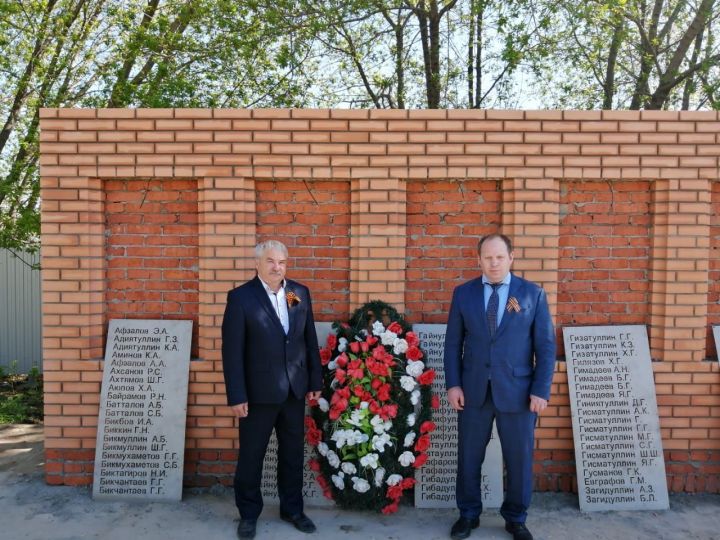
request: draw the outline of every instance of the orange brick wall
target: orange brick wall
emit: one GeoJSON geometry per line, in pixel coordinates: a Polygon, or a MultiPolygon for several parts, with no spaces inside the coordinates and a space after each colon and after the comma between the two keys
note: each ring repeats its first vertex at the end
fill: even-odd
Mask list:
{"type": "Polygon", "coordinates": [[[478,271],[477,240],[481,235],[496,231],[500,223],[500,193],[498,183],[492,180],[460,182],[444,181],[417,181],[410,183],[408,191],[407,278],[405,291],[406,303],[406,314],[411,321],[419,323],[445,323],[453,289],[457,284],[477,276],[478,271]]]}
{"type": "Polygon", "coordinates": [[[192,180],[110,180],[105,183],[106,211],[106,298],[105,322],[118,318],[158,319],[163,318],[193,320],[192,356],[197,358],[198,281],[197,182],[192,180]]]}
{"type": "MultiPolygon", "coordinates": [[[[476,236],[499,228],[515,239],[517,273],[545,285],[557,323],[560,346],[563,326],[578,324],[647,324],[649,334],[669,485],[673,491],[720,491],[720,373],[710,327],[720,323],[718,303],[720,179],[720,119],[717,112],[627,111],[357,110],[47,109],[41,111],[41,153],[44,368],[46,384],[46,479],[53,484],[86,484],[91,482],[106,322],[116,316],[186,316],[196,321],[188,400],[185,475],[188,486],[230,482],[238,443],[236,425],[225,404],[220,354],[220,327],[227,291],[254,275],[253,247],[260,238],[277,237],[290,245],[291,276],[307,283],[313,291],[317,320],[345,319],[361,303],[381,297],[406,312],[410,322],[444,323],[453,286],[476,275],[476,236]],[[128,220],[139,220],[155,233],[136,236],[128,220]],[[138,306],[128,304],[140,290],[147,292],[138,306]]],[[[539,422],[535,466],[537,489],[573,491],[576,485],[566,370],[560,355],[551,405],[539,422]]]]}
{"type": "Polygon", "coordinates": [[[257,234],[260,239],[276,238],[288,246],[292,259],[291,277],[307,285],[312,290],[313,310],[316,320],[333,322],[338,314],[349,312],[350,297],[349,282],[350,258],[350,183],[346,181],[337,182],[307,181],[271,181],[256,181],[257,211],[257,234]]]}

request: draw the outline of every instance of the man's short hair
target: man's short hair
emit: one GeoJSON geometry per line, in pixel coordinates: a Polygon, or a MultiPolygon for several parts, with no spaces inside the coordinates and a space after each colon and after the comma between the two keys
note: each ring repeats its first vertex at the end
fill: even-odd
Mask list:
{"type": "Polygon", "coordinates": [[[288,255],[288,250],[286,246],[282,242],[275,240],[267,240],[256,245],[255,250],[255,258],[260,259],[265,251],[270,250],[276,250],[281,252],[287,259],[288,255]]]}
{"type": "Polygon", "coordinates": [[[499,233],[492,233],[479,238],[477,249],[479,254],[481,253],[481,249],[483,244],[487,241],[495,239],[501,239],[507,247],[509,255],[512,253],[512,243],[511,239],[507,236],[503,234],[499,233]]]}

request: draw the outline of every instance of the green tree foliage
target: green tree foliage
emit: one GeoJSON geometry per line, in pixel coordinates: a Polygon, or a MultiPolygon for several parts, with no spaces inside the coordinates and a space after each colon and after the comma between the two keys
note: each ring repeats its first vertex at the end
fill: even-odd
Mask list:
{"type": "Polygon", "coordinates": [[[539,108],[720,109],[720,50],[715,37],[719,0],[406,0],[0,0],[0,248],[36,249],[39,230],[38,140],[40,107],[278,107],[471,108],[539,108]]]}
{"type": "Polygon", "coordinates": [[[231,0],[22,0],[0,0],[0,113],[0,246],[15,249],[37,249],[39,224],[38,148],[40,107],[213,107],[308,106],[304,92],[314,65],[308,55],[307,30],[274,23],[256,3],[231,0]]]}
{"type": "Polygon", "coordinates": [[[720,48],[714,36],[720,14],[717,0],[593,0],[582,2],[561,0],[554,25],[559,30],[553,38],[555,42],[546,73],[548,106],[615,109],[681,109],[720,108],[720,99],[718,95],[720,48]],[[557,71],[557,65],[564,66],[565,70],[557,71]]]}

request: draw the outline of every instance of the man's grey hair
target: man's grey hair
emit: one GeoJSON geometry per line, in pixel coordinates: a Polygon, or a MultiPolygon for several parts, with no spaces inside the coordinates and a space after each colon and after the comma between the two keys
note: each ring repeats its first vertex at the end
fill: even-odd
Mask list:
{"type": "Polygon", "coordinates": [[[255,258],[260,259],[265,251],[270,250],[277,250],[281,252],[287,259],[288,255],[288,250],[286,246],[281,242],[276,240],[267,240],[256,245],[255,250],[255,258]]]}

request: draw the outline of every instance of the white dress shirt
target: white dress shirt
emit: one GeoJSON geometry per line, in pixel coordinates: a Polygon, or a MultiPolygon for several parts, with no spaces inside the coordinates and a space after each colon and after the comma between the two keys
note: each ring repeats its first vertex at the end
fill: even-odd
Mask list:
{"type": "Polygon", "coordinates": [[[268,295],[270,301],[276,312],[286,335],[289,330],[289,318],[287,300],[285,290],[286,282],[284,279],[280,288],[276,294],[263,280],[259,278],[264,288],[268,295]]]}

